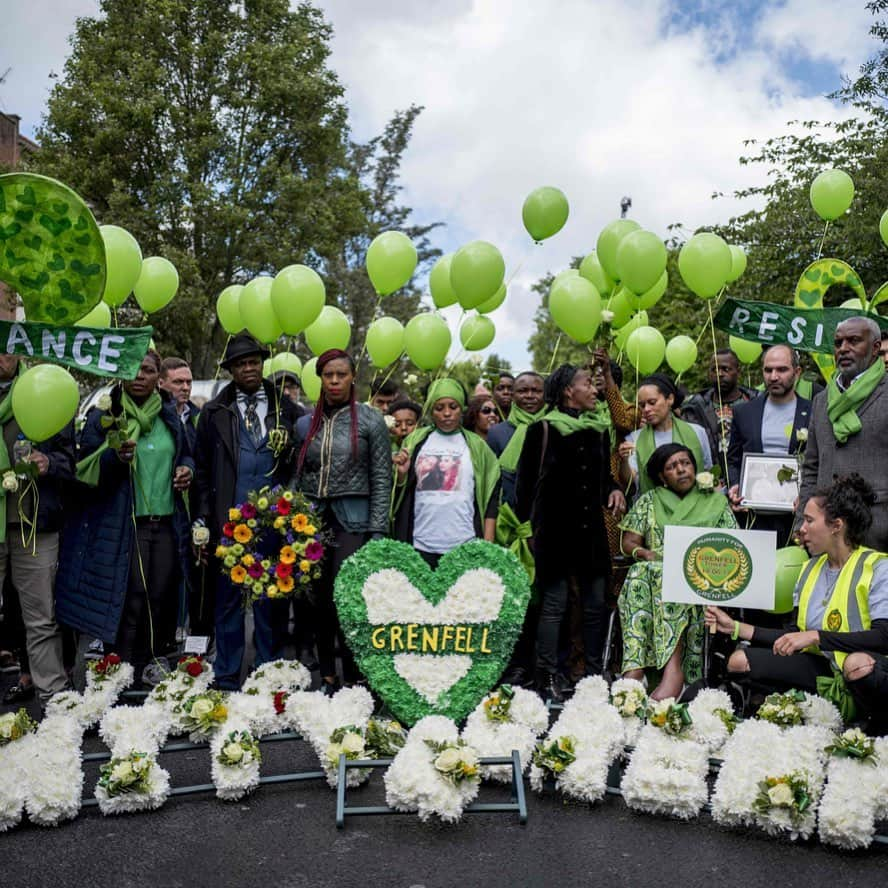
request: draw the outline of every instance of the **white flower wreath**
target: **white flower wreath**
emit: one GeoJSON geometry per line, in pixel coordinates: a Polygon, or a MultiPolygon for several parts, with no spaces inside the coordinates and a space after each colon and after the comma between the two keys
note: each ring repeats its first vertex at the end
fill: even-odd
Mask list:
{"type": "Polygon", "coordinates": [[[25,765],[26,777],[26,810],[31,821],[43,826],[55,826],[64,821],[76,817],[81,807],[83,778],[81,746],[83,730],[74,718],[56,715],[45,718],[38,730],[29,756],[25,765]]]}
{"type": "Polygon", "coordinates": [[[231,715],[227,721],[224,729],[216,732],[211,739],[210,744],[212,780],[216,788],[216,796],[223,800],[234,801],[240,799],[259,785],[261,757],[257,737],[252,731],[249,723],[231,715]]]}

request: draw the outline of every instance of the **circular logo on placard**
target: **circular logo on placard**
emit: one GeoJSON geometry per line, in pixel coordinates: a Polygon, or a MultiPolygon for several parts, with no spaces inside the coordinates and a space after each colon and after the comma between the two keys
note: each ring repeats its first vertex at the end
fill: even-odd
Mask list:
{"type": "Polygon", "coordinates": [[[712,532],[698,536],[685,552],[683,570],[686,581],[697,594],[710,601],[723,602],[733,599],[746,589],[752,576],[752,561],[750,553],[744,544],[728,533],[712,532]]]}
{"type": "Polygon", "coordinates": [[[841,629],[843,620],[841,612],[837,609],[833,609],[829,613],[826,620],[827,630],[835,632],[841,629]]]}

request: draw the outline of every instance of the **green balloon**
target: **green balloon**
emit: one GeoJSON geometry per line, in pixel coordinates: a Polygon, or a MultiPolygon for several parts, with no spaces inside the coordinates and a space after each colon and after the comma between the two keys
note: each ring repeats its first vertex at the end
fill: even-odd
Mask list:
{"type": "Polygon", "coordinates": [[[488,300],[477,307],[477,312],[484,315],[488,314],[500,307],[505,300],[507,293],[507,289],[504,283],[497,291],[495,295],[488,300]]]}
{"type": "Polygon", "coordinates": [[[271,302],[272,277],[262,276],[253,279],[245,285],[240,295],[239,302],[240,316],[246,328],[260,343],[267,344],[275,342],[282,334],[282,329],[271,302]]]}
{"type": "Polygon", "coordinates": [[[598,258],[597,254],[593,251],[583,259],[579,267],[579,272],[581,276],[585,278],[596,287],[602,297],[612,293],[615,285],[614,281],[607,273],[602,266],[598,258]]]}
{"type": "Polygon", "coordinates": [[[825,221],[833,221],[845,213],[851,205],[855,193],[853,181],[849,175],[842,170],[832,169],[820,173],[813,181],[810,187],[810,198],[811,204],[816,213],[825,221]]]}
{"type": "Polygon", "coordinates": [[[404,345],[409,358],[420,370],[435,370],[444,362],[451,344],[451,334],[446,322],[436,314],[428,312],[417,315],[410,319],[405,328],[404,345]]]}
{"type": "Polygon", "coordinates": [[[795,586],[803,568],[810,558],[803,548],[794,545],[778,549],[776,553],[775,598],[774,608],[769,612],[776,613],[787,613],[793,610],[794,605],[793,601],[795,586]]]}
{"type": "Polygon", "coordinates": [[[567,277],[555,282],[550,290],[548,308],[553,321],[562,331],[579,343],[584,344],[594,339],[601,321],[601,298],[596,288],[588,281],[578,275],[574,277],[567,277]]]}
{"type": "Polygon", "coordinates": [[[705,299],[713,298],[719,293],[728,280],[732,267],[732,254],[726,242],[716,234],[709,232],[702,232],[692,236],[681,248],[678,261],[680,274],[688,288],[698,296],[705,299]]]}
{"type": "Polygon", "coordinates": [[[747,340],[731,335],[729,338],[729,345],[742,363],[747,364],[751,364],[756,362],[760,358],[762,350],[762,345],[758,342],[747,340]]]}
{"type": "Polygon", "coordinates": [[[111,326],[111,311],[108,305],[103,302],[99,302],[92,310],[77,321],[74,326],[98,328],[107,328],[111,326]]]}
{"type": "Polygon", "coordinates": [[[164,308],[174,297],[178,289],[179,279],[177,270],[170,261],[162,257],[149,257],[143,260],[139,277],[133,289],[136,301],[146,314],[152,314],[164,308]]]}
{"type": "Polygon", "coordinates": [[[656,283],[647,291],[638,296],[638,309],[647,309],[653,307],[662,297],[665,293],[668,285],[668,272],[665,270],[656,283]]]}
{"type": "Polygon", "coordinates": [[[273,374],[274,370],[274,363],[272,358],[268,358],[263,361],[263,370],[262,368],[263,377],[269,377],[273,374]]]}
{"type": "Polygon", "coordinates": [[[460,248],[453,256],[450,266],[450,277],[451,285],[461,306],[467,310],[473,309],[492,298],[503,283],[505,272],[505,263],[499,250],[492,244],[479,240],[470,243],[460,248]]]}
{"type": "Polygon", "coordinates": [[[287,335],[294,336],[301,332],[318,318],[325,304],[325,286],[320,276],[312,269],[304,265],[295,264],[283,268],[274,278],[271,290],[271,303],[283,331],[287,335]]]}
{"type": "Polygon", "coordinates": [[[457,297],[451,285],[450,275],[451,271],[451,263],[454,253],[442,255],[435,263],[430,273],[429,280],[429,285],[433,301],[437,308],[444,308],[457,303],[457,297]]]}
{"type": "Polygon", "coordinates": [[[404,234],[398,231],[386,231],[374,238],[368,249],[365,262],[368,274],[378,295],[383,296],[390,294],[401,288],[411,279],[418,261],[417,251],[411,240],[404,234]]]}
{"type": "Polygon", "coordinates": [[[698,352],[696,344],[692,338],[684,334],[673,337],[666,345],[665,352],[665,358],[671,370],[677,374],[682,374],[693,366],[697,359],[698,352]]]}
{"type": "Polygon", "coordinates": [[[299,357],[291,352],[284,351],[277,354],[272,360],[272,372],[284,371],[288,371],[298,376],[303,372],[303,364],[299,357]]]}
{"type": "Polygon", "coordinates": [[[496,331],[494,322],[485,316],[481,315],[467,317],[460,329],[460,340],[464,348],[468,351],[479,351],[489,346],[494,340],[496,331]]]}
{"type": "Polygon", "coordinates": [[[216,313],[221,325],[227,334],[233,335],[243,330],[245,325],[241,315],[239,301],[244,288],[242,285],[229,285],[217,296],[216,313]]]}
{"type": "Polygon", "coordinates": [[[560,281],[567,278],[574,278],[580,276],[579,270],[574,268],[568,268],[557,273],[553,278],[550,288],[560,281]]]}
{"type": "Polygon", "coordinates": [[[400,321],[392,317],[382,317],[373,321],[368,328],[366,336],[366,348],[372,362],[376,367],[384,367],[396,361],[403,352],[404,340],[404,328],[400,321]]]}
{"type": "Polygon", "coordinates": [[[613,330],[618,330],[624,326],[629,320],[636,309],[633,303],[634,298],[623,286],[618,286],[617,290],[604,305],[603,310],[611,312],[613,316],[610,321],[610,325],[613,330]]]}
{"type": "Polygon", "coordinates": [[[619,243],[616,254],[616,263],[619,278],[628,289],[637,294],[643,294],[656,285],[666,269],[667,255],[663,241],[655,233],[639,229],[628,233],[619,243]]]}
{"type": "Polygon", "coordinates": [[[120,227],[112,225],[104,225],[99,228],[105,247],[106,261],[106,278],[103,296],[104,302],[113,307],[121,305],[131,293],[140,275],[142,263],[142,254],[138,242],[129,232],[120,227]]]}
{"type": "Polygon", "coordinates": [[[329,349],[347,349],[352,331],[346,314],[336,307],[327,305],[322,310],[316,321],[304,330],[306,343],[315,356],[319,356],[329,349]]]}
{"type": "Polygon", "coordinates": [[[731,271],[727,279],[728,284],[740,278],[745,271],[747,266],[747,258],[745,253],[742,248],[736,245],[729,245],[732,257],[732,264],[731,271]]]}
{"type": "Polygon", "coordinates": [[[568,219],[569,211],[568,201],[564,193],[557,188],[546,186],[535,189],[525,200],[522,209],[522,217],[525,228],[533,239],[538,242],[550,237],[562,229],[568,219]]]}
{"type": "Polygon", "coordinates": [[[301,388],[306,397],[313,402],[318,402],[321,392],[321,380],[316,369],[317,358],[313,357],[306,361],[302,369],[301,382],[301,388]]]}
{"type": "Polygon", "coordinates": [[[881,217],[879,227],[880,235],[884,244],[888,247],[888,210],[886,210],[881,217]]]}
{"type": "Polygon", "coordinates": [[[861,310],[865,308],[862,302],[858,297],[848,299],[841,303],[840,307],[850,309],[861,310]]]}
{"type": "Polygon", "coordinates": [[[641,375],[653,374],[664,360],[666,344],[664,338],[660,332],[651,326],[641,326],[630,334],[627,339],[625,349],[628,359],[641,375]]]}
{"type": "Polygon", "coordinates": [[[614,342],[620,350],[625,350],[626,342],[630,334],[641,327],[648,326],[649,320],[647,310],[641,310],[631,317],[628,322],[621,327],[616,333],[614,337],[614,342]]]}
{"type": "Polygon", "coordinates": [[[640,229],[639,223],[629,219],[618,219],[608,224],[601,232],[597,240],[596,249],[598,260],[607,275],[615,281],[619,280],[616,260],[617,250],[623,238],[629,234],[640,229]]]}
{"type": "Polygon", "coordinates": [[[79,403],[79,390],[76,382],[68,371],[57,365],[42,364],[30,368],[18,377],[12,391],[12,408],[13,414],[25,437],[36,443],[43,442],[59,432],[75,417],[79,403]]]}

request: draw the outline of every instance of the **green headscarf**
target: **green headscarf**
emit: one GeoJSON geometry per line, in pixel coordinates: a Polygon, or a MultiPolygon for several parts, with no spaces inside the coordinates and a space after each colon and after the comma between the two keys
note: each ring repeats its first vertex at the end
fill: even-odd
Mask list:
{"type": "Polygon", "coordinates": [[[515,431],[499,458],[501,470],[514,473],[517,469],[529,425],[547,416],[547,409],[544,405],[537,413],[529,413],[513,403],[507,421],[515,427],[515,431]]]}
{"type": "MultiPolygon", "coordinates": [[[[638,472],[638,480],[640,491],[644,493],[659,485],[659,479],[650,479],[647,473],[647,464],[656,449],[653,427],[645,426],[640,432],[635,443],[638,472]]],[[[703,453],[698,437],[690,424],[674,416],[672,422],[672,442],[681,444],[691,450],[694,455],[698,471],[703,471],[703,453]]]]}
{"type": "Polygon", "coordinates": [[[424,408],[427,413],[431,411],[437,401],[443,398],[450,398],[457,402],[464,411],[466,407],[466,394],[462,385],[456,380],[446,377],[435,380],[429,387],[424,408]]]}
{"type": "MultiPolygon", "coordinates": [[[[155,420],[162,410],[162,401],[159,393],[155,390],[141,406],[136,404],[124,390],[122,394],[121,402],[127,422],[127,435],[130,440],[138,441],[140,435],[149,433],[155,420]]],[[[76,473],[79,480],[90,486],[98,486],[100,474],[100,463],[101,455],[109,448],[106,438],[99,447],[91,454],[78,462],[76,466],[76,473]]]]}
{"type": "Polygon", "coordinates": [[[837,442],[843,444],[852,436],[860,432],[862,426],[856,410],[869,397],[885,375],[884,362],[879,355],[865,372],[851,382],[845,391],[839,390],[837,382],[838,374],[834,375],[827,386],[827,412],[837,442]]]}

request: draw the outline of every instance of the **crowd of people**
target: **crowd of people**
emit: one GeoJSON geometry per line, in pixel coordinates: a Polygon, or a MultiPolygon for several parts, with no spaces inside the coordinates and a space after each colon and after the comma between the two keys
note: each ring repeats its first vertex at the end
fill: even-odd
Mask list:
{"type": "Polygon", "coordinates": [[[255,666],[280,656],[292,621],[298,648],[327,693],[362,680],[340,630],[331,592],[341,563],[369,540],[386,536],[408,543],[434,568],[443,554],[469,540],[482,539],[513,548],[533,579],[535,593],[504,681],[535,687],[547,700],[561,701],[579,677],[606,672],[647,680],[654,700],[691,694],[702,678],[706,627],[727,637],[726,679],[823,691],[888,731],[882,712],[888,691],[888,493],[888,402],[880,327],[868,318],[852,318],[836,328],[834,379],[814,386],[802,380],[799,356],[789,345],[774,344],[762,354],[762,389],[741,387],[738,356],[723,348],[710,361],[710,386],[693,395],[662,372],[643,377],[632,399],[623,398],[621,368],[599,349],[585,366],[561,364],[545,377],[533,371],[503,374],[470,394],[458,380],[439,375],[426,389],[422,405],[388,381],[373,385],[366,404],[356,396],[356,363],[345,351],[329,350],[316,359],[321,394],[311,410],[299,402],[299,378],[290,370],[262,377],[268,350],[244,331],[230,338],[221,365],[232,379],[205,405],[191,401],[191,370],[184,360],[148,352],[135,379],[112,388],[75,435],[74,423],[39,446],[24,441],[9,407],[19,361],[0,355],[0,471],[24,459],[33,464],[36,481],[0,497],[0,577],[4,600],[0,667],[22,673],[3,700],[12,706],[37,694],[42,702],[69,685],[90,649],[114,650],[135,665],[137,683],[152,681],[152,668],[184,633],[208,638],[219,689],[239,688],[248,642],[242,592],[212,554],[230,510],[264,485],[284,484],[312,501],[329,538],[320,578],[303,598],[258,601],[252,608],[255,666]],[[780,548],[797,536],[811,558],[798,580],[793,610],[777,617],[662,602],[664,528],[670,525],[774,530],[780,548]],[[798,493],[796,514],[748,508],[743,465],[748,454],[784,455],[798,493]],[[195,528],[206,528],[206,544],[195,547],[195,528]]]}

